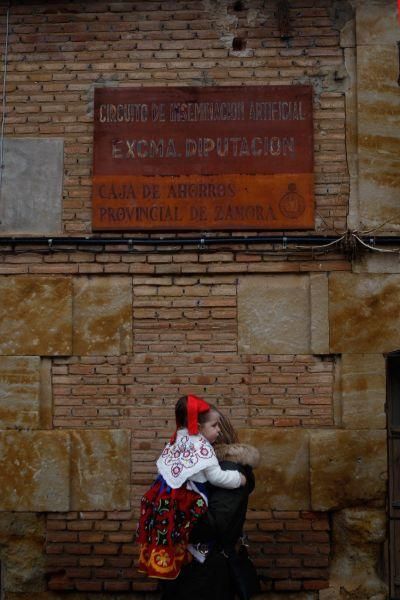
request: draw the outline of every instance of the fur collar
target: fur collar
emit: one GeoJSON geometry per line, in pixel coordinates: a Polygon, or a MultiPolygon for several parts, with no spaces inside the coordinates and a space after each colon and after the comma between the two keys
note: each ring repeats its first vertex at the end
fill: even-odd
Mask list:
{"type": "Polygon", "coordinates": [[[256,447],[246,444],[237,443],[235,444],[216,444],[214,447],[215,452],[219,461],[227,460],[238,463],[242,465],[248,465],[254,468],[257,467],[260,461],[260,453],[256,447]]]}

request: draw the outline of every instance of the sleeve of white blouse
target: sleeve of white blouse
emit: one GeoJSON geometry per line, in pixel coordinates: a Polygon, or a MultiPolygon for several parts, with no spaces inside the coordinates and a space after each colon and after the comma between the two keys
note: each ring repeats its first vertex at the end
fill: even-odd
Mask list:
{"type": "Polygon", "coordinates": [[[222,470],[219,465],[214,465],[206,468],[203,472],[205,475],[208,482],[215,486],[228,489],[232,489],[240,487],[241,483],[241,479],[239,471],[235,470],[222,470]]]}

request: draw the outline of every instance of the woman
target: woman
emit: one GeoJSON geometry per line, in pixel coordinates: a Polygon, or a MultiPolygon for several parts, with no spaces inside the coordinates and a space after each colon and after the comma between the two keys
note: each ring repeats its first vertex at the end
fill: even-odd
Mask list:
{"type": "Polygon", "coordinates": [[[210,488],[208,510],[193,529],[190,540],[194,548],[194,553],[200,560],[195,559],[183,568],[177,579],[163,583],[162,600],[233,600],[235,593],[235,585],[232,578],[228,560],[228,556],[236,546],[242,534],[245,520],[249,494],[254,490],[254,477],[252,469],[259,463],[259,452],[255,447],[238,443],[238,437],[228,418],[220,413],[220,435],[214,448],[223,470],[238,470],[246,476],[247,484],[243,487],[229,490],[215,487],[210,488]]]}

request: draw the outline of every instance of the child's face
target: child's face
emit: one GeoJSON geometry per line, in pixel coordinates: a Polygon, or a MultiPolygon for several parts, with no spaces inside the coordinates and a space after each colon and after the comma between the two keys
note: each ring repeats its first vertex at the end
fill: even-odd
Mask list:
{"type": "Polygon", "coordinates": [[[199,424],[199,430],[204,437],[212,444],[215,442],[220,432],[219,417],[218,413],[214,410],[210,410],[208,414],[207,419],[203,424],[199,424]]]}

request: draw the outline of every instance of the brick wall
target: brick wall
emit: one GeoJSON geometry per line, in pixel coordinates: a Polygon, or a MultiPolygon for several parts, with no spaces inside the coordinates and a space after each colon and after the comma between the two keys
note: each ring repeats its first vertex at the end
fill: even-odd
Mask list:
{"type": "MultiPolygon", "coordinates": [[[[125,273],[133,286],[133,354],[59,357],[52,360],[53,428],[123,428],[132,430],[132,511],[52,513],[48,515],[47,550],[49,558],[49,588],[55,590],[99,591],[154,590],[157,585],[140,577],[135,568],[137,553],[134,538],[140,497],[150,484],[155,473],[154,459],[174,427],[172,406],[179,396],[190,391],[199,394],[216,403],[230,416],[237,427],[333,427],[334,361],[333,356],[242,354],[238,352],[237,276],[242,272],[252,273],[254,265],[275,273],[317,268],[316,262],[273,261],[262,253],[202,251],[193,249],[166,255],[147,253],[136,258],[126,253],[85,252],[85,264],[99,265],[103,270],[110,264],[118,274],[118,266],[128,265],[134,273],[125,273]]],[[[254,509],[249,512],[246,528],[250,538],[252,552],[262,577],[265,590],[288,591],[319,589],[327,585],[330,545],[328,516],[324,514],[290,511],[265,511],[254,509]]],[[[51,272],[57,261],[61,266],[71,265],[82,253],[55,253],[52,260],[48,252],[43,256],[36,253],[44,272],[51,272]]],[[[347,269],[347,262],[334,255],[324,259],[324,269],[347,269]]]]}
{"type": "MultiPolygon", "coordinates": [[[[132,511],[48,513],[47,526],[49,588],[53,590],[105,591],[154,590],[155,584],[140,578],[134,566],[137,549],[133,543],[139,497],[154,475],[154,458],[172,429],[172,407],[178,396],[191,391],[217,403],[241,427],[331,427],[334,423],[334,356],[240,354],[238,348],[237,279],[248,274],[326,272],[351,268],[342,254],[300,251],[288,253],[273,245],[201,249],[179,247],[137,247],[131,252],[108,245],[92,249],[66,247],[9,246],[0,255],[0,275],[63,275],[67,277],[120,275],[131,279],[133,292],[133,352],[112,355],[72,356],[52,359],[53,428],[122,428],[132,430],[132,511]]],[[[63,234],[72,235],[91,234],[91,178],[94,86],[313,84],[314,90],[316,232],[332,232],[346,228],[349,182],[345,152],[344,58],[330,0],[290,0],[290,39],[280,39],[275,2],[252,0],[244,3],[197,1],[43,2],[21,0],[11,8],[5,134],[20,137],[63,137],[64,143],[63,234]]],[[[253,555],[263,577],[265,589],[296,591],[319,589],[327,585],[330,543],[328,514],[293,511],[249,510],[247,525],[253,555]]],[[[0,2],[3,33],[6,2],[0,2]]]]}
{"type": "MultiPolygon", "coordinates": [[[[153,581],[143,579],[134,567],[138,549],[134,544],[134,534],[137,522],[135,512],[98,512],[90,512],[49,514],[47,524],[47,542],[49,585],[50,590],[105,591],[155,591],[158,585],[153,581]]],[[[254,561],[261,576],[263,590],[292,591],[323,589],[327,585],[330,544],[329,533],[330,527],[326,513],[286,511],[253,511],[248,512],[246,528],[254,561]]]]}
{"type": "MultiPolygon", "coordinates": [[[[143,334],[140,330],[141,323],[135,323],[135,341],[145,338],[148,349],[133,356],[109,357],[78,357],[53,360],[53,423],[55,427],[99,427],[122,428],[131,427],[155,434],[162,439],[167,437],[174,425],[170,408],[175,399],[191,389],[220,404],[224,411],[229,412],[237,427],[290,426],[332,426],[333,364],[331,357],[321,358],[310,356],[282,355],[240,355],[226,351],[227,336],[222,334],[220,342],[214,334],[188,331],[189,343],[173,323],[174,332],[143,334]],[[220,343],[220,352],[213,349],[220,343]]],[[[211,322],[213,328],[218,327],[218,319],[211,322]]],[[[192,326],[196,327],[201,321],[195,320],[192,326]]]]}
{"type": "MultiPolygon", "coordinates": [[[[73,244],[59,245],[52,250],[46,245],[37,244],[30,246],[19,244],[17,238],[15,242],[7,246],[2,244],[0,258],[0,275],[16,275],[20,274],[33,275],[121,275],[142,276],[138,281],[144,293],[149,289],[149,296],[157,296],[157,291],[167,290],[173,281],[182,284],[189,280],[191,286],[196,285],[196,276],[200,284],[220,283],[225,284],[229,275],[228,285],[235,285],[238,276],[253,274],[266,274],[347,271],[351,270],[351,265],[343,254],[338,252],[301,249],[287,251],[281,244],[246,244],[246,248],[236,244],[229,251],[221,252],[217,246],[210,245],[200,250],[195,243],[188,251],[180,245],[178,238],[176,244],[167,248],[154,242],[154,246],[146,247],[136,244],[133,251],[129,251],[126,242],[123,249],[112,247],[105,240],[93,249],[73,244]]],[[[205,302],[205,298],[193,298],[193,303],[205,302]]],[[[173,302],[170,296],[166,302],[173,302]]],[[[136,297],[135,302],[142,302],[136,297]]]]}
{"type": "Polygon", "coordinates": [[[91,177],[94,86],[215,85],[312,84],[314,88],[315,158],[317,230],[345,230],[349,188],[345,148],[345,119],[343,90],[346,84],[343,50],[340,46],[339,27],[334,20],[331,0],[290,0],[290,39],[281,39],[276,14],[276,2],[250,1],[246,3],[196,1],[88,2],[78,4],[58,0],[48,3],[23,0],[13,5],[11,10],[7,86],[7,115],[5,133],[9,136],[48,136],[63,137],[65,145],[63,225],[65,233],[78,234],[91,232],[91,177]],[[240,39],[241,50],[235,51],[233,39],[240,39]]]}

